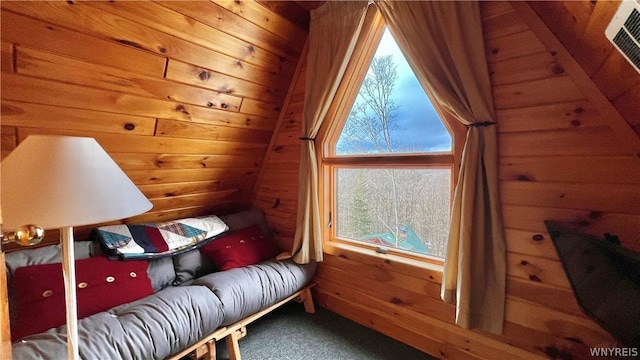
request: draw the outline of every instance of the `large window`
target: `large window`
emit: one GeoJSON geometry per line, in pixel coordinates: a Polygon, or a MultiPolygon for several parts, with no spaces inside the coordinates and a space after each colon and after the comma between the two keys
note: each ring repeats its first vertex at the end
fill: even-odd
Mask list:
{"type": "Polygon", "coordinates": [[[385,28],[366,75],[359,89],[355,102],[350,111],[335,145],[336,155],[344,155],[398,153],[427,153],[451,151],[452,139],[435,109],[389,31],[385,28]]]}
{"type": "Polygon", "coordinates": [[[345,98],[351,99],[343,109],[336,111],[323,146],[322,167],[325,193],[324,212],[331,225],[327,235],[330,240],[349,243],[374,250],[415,257],[427,256],[441,258],[445,255],[448,237],[451,199],[455,175],[456,158],[453,132],[443,120],[442,113],[423,89],[391,34],[378,17],[378,22],[373,22],[371,32],[378,35],[361,37],[370,41],[370,45],[360,43],[363,54],[352,60],[352,70],[361,76],[351,76],[350,83],[342,84],[345,98]]]}
{"type": "Polygon", "coordinates": [[[432,255],[441,258],[445,255],[449,226],[449,214],[451,179],[451,169],[445,168],[368,168],[347,167],[335,169],[336,221],[336,237],[354,240],[385,247],[400,249],[420,254],[432,255]]]}

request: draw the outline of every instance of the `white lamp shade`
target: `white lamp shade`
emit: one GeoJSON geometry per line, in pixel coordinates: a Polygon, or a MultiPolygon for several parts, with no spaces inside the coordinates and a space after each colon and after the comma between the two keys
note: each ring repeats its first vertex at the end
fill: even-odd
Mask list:
{"type": "Polygon", "coordinates": [[[27,138],[1,162],[1,198],[3,221],[3,229],[10,230],[29,224],[34,224],[45,229],[81,226],[116,220],[133,216],[150,210],[153,206],[149,201],[103,149],[94,138],[80,137],[33,135],[27,138]]]}

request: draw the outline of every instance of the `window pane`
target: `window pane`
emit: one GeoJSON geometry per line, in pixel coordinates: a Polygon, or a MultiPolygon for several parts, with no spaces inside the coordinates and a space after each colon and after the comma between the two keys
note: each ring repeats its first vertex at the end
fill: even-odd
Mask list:
{"type": "Polygon", "coordinates": [[[419,169],[341,168],[336,170],[336,193],[337,213],[335,219],[336,232],[338,237],[440,257],[445,255],[449,229],[451,169],[419,169]]]}
{"type": "Polygon", "coordinates": [[[397,153],[417,153],[451,151],[451,137],[389,31],[385,30],[381,41],[365,79],[360,89],[354,105],[347,119],[334,149],[338,155],[397,153]]]}

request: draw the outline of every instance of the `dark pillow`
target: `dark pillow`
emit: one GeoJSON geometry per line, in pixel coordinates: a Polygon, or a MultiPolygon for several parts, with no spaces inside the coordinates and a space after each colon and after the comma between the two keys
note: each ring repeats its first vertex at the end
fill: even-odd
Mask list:
{"type": "Polygon", "coordinates": [[[264,235],[263,231],[259,225],[255,225],[218,238],[207,244],[200,249],[216,266],[220,270],[227,270],[257,263],[276,256],[280,253],[280,249],[264,235]]]}
{"type": "MultiPolygon", "coordinates": [[[[147,261],[112,261],[105,257],[95,257],[76,261],[76,292],[78,316],[79,319],[111,308],[121,304],[137,300],[153,293],[151,282],[147,274],[147,261]]],[[[66,323],[65,294],[61,263],[55,263],[21,267],[16,270],[12,280],[17,299],[17,320],[11,322],[11,331],[12,341],[56,327],[66,323]]]]}
{"type": "Polygon", "coordinates": [[[172,257],[173,264],[173,268],[175,272],[175,278],[172,285],[179,285],[215,271],[216,269],[215,265],[202,253],[196,249],[172,257]]]}

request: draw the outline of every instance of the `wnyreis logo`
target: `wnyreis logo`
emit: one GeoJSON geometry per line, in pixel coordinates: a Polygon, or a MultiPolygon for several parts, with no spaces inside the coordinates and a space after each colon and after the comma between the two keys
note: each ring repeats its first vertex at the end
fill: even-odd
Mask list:
{"type": "Polygon", "coordinates": [[[639,353],[638,348],[626,348],[622,347],[608,348],[600,347],[602,348],[590,348],[590,353],[592,357],[638,357],[639,353]]]}

